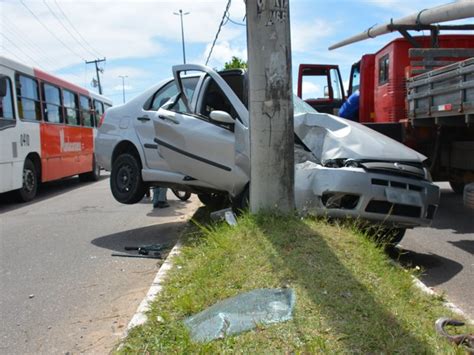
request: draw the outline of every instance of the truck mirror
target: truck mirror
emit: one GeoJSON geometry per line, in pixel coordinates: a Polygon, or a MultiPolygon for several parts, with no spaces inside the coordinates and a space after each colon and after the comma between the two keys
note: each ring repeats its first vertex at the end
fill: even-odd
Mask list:
{"type": "Polygon", "coordinates": [[[329,88],[328,86],[324,86],[324,96],[325,98],[329,97],[329,88]]]}

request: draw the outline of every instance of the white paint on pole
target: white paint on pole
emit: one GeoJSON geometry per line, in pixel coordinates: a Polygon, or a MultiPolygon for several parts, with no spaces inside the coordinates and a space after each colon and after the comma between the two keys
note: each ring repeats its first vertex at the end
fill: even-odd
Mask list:
{"type": "Polygon", "coordinates": [[[250,208],[253,213],[266,209],[277,209],[283,212],[291,212],[294,208],[294,141],[291,53],[289,7],[289,0],[246,0],[249,85],[250,141],[251,177],[250,194],[250,208]]]}

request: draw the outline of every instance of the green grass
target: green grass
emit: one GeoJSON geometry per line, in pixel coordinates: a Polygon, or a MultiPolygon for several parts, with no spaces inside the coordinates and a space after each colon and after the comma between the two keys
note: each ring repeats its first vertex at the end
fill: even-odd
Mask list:
{"type": "Polygon", "coordinates": [[[434,322],[438,317],[451,315],[442,305],[442,300],[424,295],[412,286],[412,271],[395,266],[385,254],[370,241],[346,227],[330,225],[321,220],[282,217],[267,214],[256,216],[245,215],[239,218],[237,228],[222,224],[198,228],[186,235],[182,252],[177,259],[164,289],[152,306],[147,323],[132,330],[121,348],[120,353],[245,352],[267,353],[298,352],[342,353],[346,352],[369,353],[462,353],[437,335],[434,330],[434,322]],[[252,331],[203,344],[192,342],[182,320],[212,305],[218,301],[254,289],[268,287],[292,287],[297,294],[293,320],[275,325],[261,326],[252,331]]]}

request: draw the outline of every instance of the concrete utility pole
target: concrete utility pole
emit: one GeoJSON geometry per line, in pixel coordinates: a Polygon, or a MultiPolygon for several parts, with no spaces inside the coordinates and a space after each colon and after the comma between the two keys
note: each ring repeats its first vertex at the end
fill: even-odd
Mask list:
{"type": "Polygon", "coordinates": [[[125,103],[125,88],[124,81],[125,83],[125,78],[128,78],[128,76],[119,75],[118,78],[119,76],[122,80],[122,87],[123,99],[123,103],[125,103]]]}
{"type": "Polygon", "coordinates": [[[100,62],[105,62],[106,60],[106,58],[102,58],[104,59],[98,59],[91,61],[87,61],[84,63],[89,64],[95,63],[96,72],[97,78],[98,87],[99,91],[99,94],[102,94],[102,89],[101,85],[99,72],[103,72],[103,69],[99,69],[98,64],[100,62]]]}
{"type": "Polygon", "coordinates": [[[262,210],[275,208],[284,213],[294,210],[294,139],[292,81],[289,6],[289,0],[246,0],[249,84],[250,144],[251,165],[250,210],[254,213],[262,210]]]}

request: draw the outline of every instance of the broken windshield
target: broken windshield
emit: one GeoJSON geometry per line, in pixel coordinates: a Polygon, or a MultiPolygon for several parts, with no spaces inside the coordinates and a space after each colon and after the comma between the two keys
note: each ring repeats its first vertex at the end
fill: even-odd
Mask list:
{"type": "Polygon", "coordinates": [[[317,113],[317,111],[312,107],[304,101],[297,96],[293,94],[294,110],[294,115],[300,114],[311,113],[317,113]]]}

